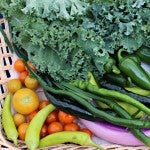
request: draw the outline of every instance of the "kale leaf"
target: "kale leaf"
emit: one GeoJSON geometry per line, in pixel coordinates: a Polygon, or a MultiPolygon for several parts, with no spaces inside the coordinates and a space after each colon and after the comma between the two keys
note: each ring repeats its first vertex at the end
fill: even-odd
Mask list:
{"type": "Polygon", "coordinates": [[[126,1],[118,0],[49,0],[15,0],[11,1],[7,0],[2,0],[0,3],[0,10],[4,13],[6,18],[8,19],[11,30],[13,42],[19,47],[23,48],[27,51],[30,61],[42,72],[50,74],[53,79],[59,81],[66,80],[83,79],[87,79],[87,72],[91,71],[97,78],[102,76],[105,73],[104,66],[110,54],[115,54],[120,47],[123,47],[128,53],[132,53],[138,49],[142,45],[150,46],[150,9],[149,0],[130,0],[126,1]]]}

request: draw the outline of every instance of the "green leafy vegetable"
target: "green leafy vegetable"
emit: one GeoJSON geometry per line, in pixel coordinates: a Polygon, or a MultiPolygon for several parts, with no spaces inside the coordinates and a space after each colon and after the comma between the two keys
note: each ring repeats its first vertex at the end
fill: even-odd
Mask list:
{"type": "Polygon", "coordinates": [[[120,47],[123,47],[128,53],[132,53],[138,49],[142,45],[150,46],[150,9],[149,0],[129,0],[127,1],[115,0],[60,0],[13,0],[0,0],[0,9],[5,15],[9,22],[12,32],[12,40],[17,46],[22,47],[27,51],[30,60],[41,72],[45,72],[51,75],[52,78],[58,81],[78,79],[86,79],[89,71],[93,72],[95,78],[100,77],[105,73],[104,66],[110,54],[115,54],[120,47]]]}
{"type": "Polygon", "coordinates": [[[64,18],[68,20],[74,18],[74,15],[82,15],[86,8],[87,8],[88,4],[79,0],[46,0],[27,0],[26,3],[26,7],[22,9],[25,14],[28,13],[33,14],[31,13],[35,13],[37,16],[51,20],[58,18],[64,18]]]}

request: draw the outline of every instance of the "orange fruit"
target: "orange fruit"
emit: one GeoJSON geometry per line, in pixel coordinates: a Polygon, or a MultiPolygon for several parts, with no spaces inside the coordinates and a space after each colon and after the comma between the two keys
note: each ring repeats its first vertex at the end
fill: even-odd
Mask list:
{"type": "Polygon", "coordinates": [[[29,76],[27,76],[24,82],[25,86],[30,89],[36,89],[37,88],[39,84],[37,80],[38,79],[33,78],[29,76]]]}
{"type": "Polygon", "coordinates": [[[13,118],[14,122],[17,127],[21,124],[26,122],[26,119],[24,115],[17,113],[13,115],[13,118]]]}
{"type": "Polygon", "coordinates": [[[12,99],[12,103],[14,108],[18,113],[26,115],[24,114],[28,114],[32,112],[37,109],[38,109],[39,105],[39,98],[37,94],[37,92],[36,94],[33,90],[26,88],[21,88],[23,89],[19,89],[14,95],[12,99]]]}
{"type": "MultiPolygon", "coordinates": [[[[35,72],[37,70],[36,67],[31,63],[33,62],[28,61],[27,63],[31,69],[32,68],[35,72]]],[[[27,69],[27,68],[26,67],[26,69],[27,69]]]]}
{"type": "Polygon", "coordinates": [[[10,79],[7,83],[7,87],[9,92],[14,93],[18,90],[21,89],[22,85],[21,81],[18,79],[10,79]]]}
{"type": "Polygon", "coordinates": [[[25,137],[26,131],[29,125],[29,123],[23,123],[18,126],[18,131],[19,139],[21,140],[25,140],[25,137]]]}
{"type": "Polygon", "coordinates": [[[24,71],[20,73],[19,76],[20,77],[18,77],[22,84],[24,84],[25,80],[28,75],[28,72],[26,71],[24,71]]]}
{"type": "Polygon", "coordinates": [[[21,72],[25,71],[26,68],[23,62],[19,57],[14,63],[14,69],[19,72],[21,72]]]}

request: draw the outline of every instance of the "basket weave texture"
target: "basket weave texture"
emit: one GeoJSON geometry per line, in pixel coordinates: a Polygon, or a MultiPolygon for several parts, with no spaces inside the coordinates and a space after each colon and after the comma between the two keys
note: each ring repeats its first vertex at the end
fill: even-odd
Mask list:
{"type": "MultiPolygon", "coordinates": [[[[3,106],[3,102],[6,95],[8,91],[7,88],[6,83],[7,85],[8,80],[12,78],[14,72],[12,68],[13,62],[13,55],[10,51],[8,46],[7,46],[1,33],[0,34],[0,115],[3,106]]],[[[15,147],[13,143],[6,138],[1,122],[0,121],[0,149],[3,150],[23,150],[27,149],[25,144],[23,141],[19,141],[18,147],[15,147]]],[[[41,150],[96,150],[96,148],[88,146],[81,146],[73,144],[61,144],[59,145],[52,146],[50,147],[46,147],[41,150]]],[[[112,144],[114,145],[108,144],[109,145],[104,145],[102,144],[105,150],[150,150],[150,148],[148,148],[144,146],[134,147],[130,147],[118,145],[112,144]]],[[[8,38],[11,40],[10,36],[9,31],[8,23],[6,19],[5,20],[1,14],[0,17],[0,24],[2,27],[8,38]]],[[[1,121],[1,117],[0,120],[1,121]]]]}

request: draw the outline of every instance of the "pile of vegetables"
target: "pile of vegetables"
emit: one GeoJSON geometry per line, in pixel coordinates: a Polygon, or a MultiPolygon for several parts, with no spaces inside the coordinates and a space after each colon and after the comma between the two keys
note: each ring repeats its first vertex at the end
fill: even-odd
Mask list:
{"type": "Polygon", "coordinates": [[[143,61],[149,65],[150,63],[150,27],[150,9],[149,0],[143,0],[115,1],[109,0],[105,1],[101,0],[64,0],[60,1],[44,0],[29,1],[21,0],[10,1],[2,0],[0,3],[0,8],[4,13],[9,22],[12,34],[13,46],[6,40],[11,50],[17,54],[22,60],[32,75],[39,83],[43,88],[46,96],[54,106],[66,112],[84,119],[95,122],[101,120],[127,128],[134,136],[147,146],[150,147],[150,138],[143,132],[143,128],[150,128],[150,120],[148,119],[150,115],[149,101],[150,89],[150,74],[140,65],[143,61]],[[36,66],[36,70],[32,69],[28,64],[29,60],[36,66]],[[131,111],[127,110],[130,106],[131,111]]]}
{"type": "MultiPolygon", "coordinates": [[[[86,146],[93,146],[99,149],[104,149],[96,144],[92,141],[93,134],[89,129],[82,126],[77,122],[77,117],[69,114],[56,108],[51,102],[40,95],[41,93],[38,92],[39,88],[37,80],[31,76],[21,59],[17,59],[14,63],[14,69],[18,74],[18,79],[16,75],[16,77],[8,80],[7,85],[8,92],[4,101],[2,111],[2,122],[3,128],[5,132],[6,137],[13,142],[15,146],[18,146],[18,140],[22,140],[26,145],[27,149],[34,150],[37,148],[42,148],[48,146],[53,146],[57,144],[66,143],[70,142],[71,143],[78,144],[86,146]],[[25,71],[29,74],[23,80],[22,73],[24,74],[25,71]]],[[[31,63],[27,62],[31,67],[35,69],[31,63]]]]}

